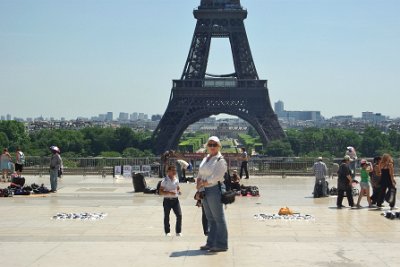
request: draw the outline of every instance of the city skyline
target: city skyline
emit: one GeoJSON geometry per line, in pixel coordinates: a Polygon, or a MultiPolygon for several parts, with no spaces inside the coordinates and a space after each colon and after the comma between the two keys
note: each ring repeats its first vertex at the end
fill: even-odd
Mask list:
{"type": "MultiPolygon", "coordinates": [[[[36,1],[0,1],[0,75],[2,96],[9,96],[0,107],[0,114],[11,114],[17,117],[63,117],[67,118],[88,117],[110,110],[116,114],[131,107],[148,114],[163,114],[167,106],[173,79],[179,78],[187,55],[195,23],[191,12],[201,1],[176,0],[173,5],[168,1],[160,0],[156,2],[119,0],[113,1],[61,1],[40,0],[36,1]]],[[[367,0],[361,3],[355,0],[319,1],[302,0],[294,1],[259,1],[241,0],[242,5],[250,12],[245,24],[255,62],[260,78],[269,80],[269,90],[272,104],[282,99],[291,110],[320,110],[324,117],[348,114],[359,117],[362,111],[380,112],[391,117],[400,117],[400,111],[397,107],[400,85],[396,75],[400,72],[400,34],[399,1],[389,0],[382,4],[377,1],[367,0]],[[383,93],[377,99],[376,92],[383,93]]],[[[208,73],[229,73],[233,68],[228,42],[224,39],[219,39],[212,43],[208,73]]]]}

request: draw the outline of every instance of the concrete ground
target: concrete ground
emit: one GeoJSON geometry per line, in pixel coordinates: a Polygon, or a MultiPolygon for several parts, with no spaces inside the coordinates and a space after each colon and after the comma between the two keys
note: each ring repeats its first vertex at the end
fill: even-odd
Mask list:
{"type": "MultiPolygon", "coordinates": [[[[400,266],[400,220],[389,220],[380,215],[382,210],[365,208],[361,209],[336,209],[336,197],[313,199],[311,194],[313,186],[313,177],[289,177],[285,179],[275,177],[252,177],[248,180],[244,180],[245,185],[259,185],[261,197],[238,197],[235,203],[227,207],[226,212],[229,236],[229,251],[222,253],[212,254],[198,250],[199,246],[205,244],[201,223],[201,209],[197,208],[193,199],[195,188],[193,184],[181,184],[183,193],[180,198],[183,214],[183,237],[166,237],[163,233],[163,218],[162,197],[133,192],[131,179],[68,176],[61,179],[58,193],[42,196],[20,196],[0,199],[0,266],[170,266],[365,266],[400,266]],[[262,213],[277,213],[281,206],[287,206],[296,212],[313,215],[316,220],[304,221],[271,220],[263,221],[255,219],[254,215],[262,213]],[[102,221],[51,220],[51,217],[60,212],[104,212],[109,215],[102,221]]],[[[49,184],[48,177],[27,177],[27,183],[35,182],[49,184]]],[[[147,178],[148,184],[155,186],[159,178],[147,178]]],[[[172,226],[176,221],[172,212],[171,217],[172,226]]],[[[367,205],[366,198],[361,203],[367,205]]],[[[332,179],[330,184],[337,184],[332,179]]],[[[0,188],[6,185],[1,183],[0,188]]]]}

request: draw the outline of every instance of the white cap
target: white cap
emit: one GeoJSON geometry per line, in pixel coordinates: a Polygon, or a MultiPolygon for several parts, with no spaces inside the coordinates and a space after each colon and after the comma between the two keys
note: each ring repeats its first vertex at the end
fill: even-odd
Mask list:
{"type": "Polygon", "coordinates": [[[322,157],[318,157],[318,160],[321,161],[324,159],[322,157]]]}
{"type": "Polygon", "coordinates": [[[212,136],[208,139],[207,144],[209,141],[213,141],[217,143],[218,143],[219,146],[221,146],[221,144],[220,139],[216,136],[212,136]]]}

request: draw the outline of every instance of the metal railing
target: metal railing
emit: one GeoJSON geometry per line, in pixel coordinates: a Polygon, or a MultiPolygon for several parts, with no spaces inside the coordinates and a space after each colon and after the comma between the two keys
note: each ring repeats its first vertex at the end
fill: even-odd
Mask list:
{"type": "MultiPolygon", "coordinates": [[[[64,166],[64,174],[69,175],[99,175],[104,177],[109,175],[113,175],[114,166],[122,166],[127,165],[139,167],[145,166],[150,167],[152,176],[157,176],[161,175],[161,170],[164,164],[175,164],[176,158],[169,159],[168,163],[162,162],[160,157],[130,158],[107,158],[98,157],[94,158],[63,158],[64,166]]],[[[315,158],[296,157],[284,158],[259,156],[250,158],[248,163],[248,167],[250,175],[263,175],[265,176],[276,175],[284,177],[289,175],[304,176],[312,176],[313,172],[312,167],[315,162],[315,158]]],[[[24,174],[41,176],[49,174],[49,169],[50,157],[27,157],[24,169],[24,174]]],[[[194,153],[190,156],[182,158],[193,164],[193,175],[196,175],[204,154],[195,155],[194,153]]],[[[241,160],[238,156],[233,156],[231,154],[224,157],[227,162],[229,170],[240,170],[241,160]]],[[[341,159],[324,159],[328,169],[329,176],[335,176],[341,159]]],[[[395,159],[395,174],[399,174],[399,160],[395,159]]],[[[356,165],[359,170],[359,160],[356,165]]]]}

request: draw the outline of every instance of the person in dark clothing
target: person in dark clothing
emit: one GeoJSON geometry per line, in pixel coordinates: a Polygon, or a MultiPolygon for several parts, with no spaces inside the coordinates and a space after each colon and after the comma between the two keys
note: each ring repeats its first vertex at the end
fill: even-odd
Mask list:
{"type": "Polygon", "coordinates": [[[354,206],[354,202],[352,194],[352,180],[351,171],[349,167],[350,159],[350,157],[346,155],[339,168],[338,173],[338,187],[337,208],[340,208],[339,209],[343,207],[342,203],[344,195],[344,192],[346,192],[346,198],[347,196],[349,206],[352,207],[354,206]]]}
{"type": "MultiPolygon", "coordinates": [[[[380,166],[381,173],[380,192],[379,199],[377,203],[378,208],[379,206],[381,208],[388,190],[394,189],[396,185],[396,182],[394,178],[394,168],[393,161],[392,157],[388,154],[384,154],[381,161],[380,166]]],[[[395,206],[395,196],[393,201],[389,203],[392,210],[395,206]]]]}
{"type": "Polygon", "coordinates": [[[243,173],[244,171],[246,176],[245,179],[249,179],[248,166],[248,155],[245,148],[241,148],[242,151],[241,158],[242,161],[240,171],[240,180],[243,176],[243,173]]]}
{"type": "Polygon", "coordinates": [[[371,183],[373,192],[371,198],[371,204],[373,205],[377,204],[379,198],[380,192],[380,188],[381,172],[379,164],[380,166],[381,157],[377,156],[379,157],[375,157],[373,163],[373,171],[369,174],[371,174],[371,183]]]}

